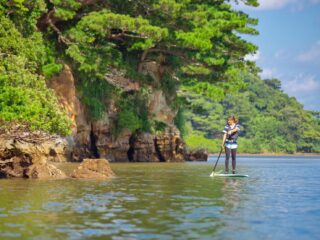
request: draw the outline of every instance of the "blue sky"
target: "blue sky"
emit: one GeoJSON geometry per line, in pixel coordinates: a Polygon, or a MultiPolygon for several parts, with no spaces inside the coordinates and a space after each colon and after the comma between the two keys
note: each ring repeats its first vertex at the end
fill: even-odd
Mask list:
{"type": "Polygon", "coordinates": [[[252,17],[260,19],[257,28],[261,35],[251,37],[244,37],[254,43],[259,47],[259,51],[255,55],[251,57],[263,71],[260,75],[263,78],[278,78],[282,83],[282,89],[288,94],[295,97],[304,105],[305,109],[320,111],[320,0],[260,0],[260,6],[257,8],[252,8],[241,6],[235,7],[247,13],[252,17]]]}

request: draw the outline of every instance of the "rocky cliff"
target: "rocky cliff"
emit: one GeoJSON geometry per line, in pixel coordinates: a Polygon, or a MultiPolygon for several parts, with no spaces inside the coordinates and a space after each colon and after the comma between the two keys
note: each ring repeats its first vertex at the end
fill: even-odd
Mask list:
{"type": "MultiPolygon", "coordinates": [[[[88,116],[86,106],[82,103],[77,95],[75,78],[71,68],[65,64],[63,71],[48,82],[48,86],[55,91],[61,105],[67,112],[70,117],[73,121],[73,134],[69,141],[73,149],[71,159],[73,161],[81,161],[86,158],[105,158],[115,162],[122,161],[163,162],[184,160],[184,143],[177,128],[173,124],[174,118],[176,113],[169,107],[163,92],[161,90],[150,87],[151,94],[148,103],[148,111],[154,120],[165,123],[167,127],[162,133],[153,134],[142,132],[132,132],[128,129],[124,129],[117,137],[113,136],[112,131],[114,127],[114,120],[117,115],[117,109],[112,99],[110,99],[107,110],[102,119],[98,120],[93,120],[88,116]]],[[[113,83],[124,88],[124,91],[136,91],[140,86],[118,74],[117,76],[117,71],[113,71],[105,78],[109,83],[113,83]]],[[[154,78],[159,78],[155,65],[149,62],[147,65],[141,67],[141,71],[145,74],[149,74],[154,78]]]]}
{"type": "Polygon", "coordinates": [[[0,178],[9,178],[13,177],[22,178],[49,179],[59,179],[67,177],[62,171],[58,169],[53,165],[49,163],[50,160],[56,162],[63,162],[70,158],[67,153],[71,153],[66,140],[58,136],[53,136],[40,131],[36,132],[30,131],[26,126],[16,125],[14,127],[10,127],[5,129],[1,128],[0,131],[0,178]]]}

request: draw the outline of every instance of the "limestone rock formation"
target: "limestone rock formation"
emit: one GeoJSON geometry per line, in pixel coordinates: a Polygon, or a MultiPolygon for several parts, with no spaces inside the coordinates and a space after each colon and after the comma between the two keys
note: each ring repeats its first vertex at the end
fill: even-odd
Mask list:
{"type": "Polygon", "coordinates": [[[156,151],[155,148],[154,136],[152,134],[148,133],[139,133],[141,134],[132,135],[129,140],[129,145],[130,147],[128,151],[128,159],[129,161],[138,162],[157,162],[161,160],[159,159],[156,151]]]}
{"type": "Polygon", "coordinates": [[[66,177],[64,173],[46,161],[52,160],[58,162],[62,162],[68,159],[67,153],[68,155],[67,141],[57,136],[53,136],[39,131],[35,132],[31,132],[25,126],[15,126],[8,129],[0,129],[0,178],[8,178],[12,177],[25,178],[54,179],[66,177]]]}
{"type": "Polygon", "coordinates": [[[194,150],[190,151],[192,150],[187,151],[186,155],[185,156],[185,160],[188,161],[207,161],[208,159],[208,154],[207,150],[203,149],[196,149],[198,150],[194,150]]]}
{"type": "Polygon", "coordinates": [[[67,65],[65,64],[63,69],[60,74],[57,75],[51,78],[47,83],[48,87],[52,88],[55,92],[58,98],[60,104],[63,109],[65,109],[73,123],[73,127],[74,133],[76,130],[76,118],[81,114],[80,103],[76,95],[75,79],[74,78],[71,68],[67,65]]]}
{"type": "Polygon", "coordinates": [[[84,160],[77,169],[76,168],[71,176],[71,177],[75,178],[92,179],[108,179],[114,177],[115,175],[111,169],[108,160],[104,159],[84,159],[84,160]]]}
{"type": "Polygon", "coordinates": [[[47,162],[44,162],[40,163],[32,164],[25,172],[25,176],[29,177],[27,178],[38,179],[63,179],[67,177],[65,173],[51,164],[45,163],[47,162]]]}
{"type": "Polygon", "coordinates": [[[180,132],[176,127],[172,126],[167,128],[163,134],[156,136],[155,141],[155,148],[160,160],[164,159],[165,161],[172,162],[180,162],[184,161],[185,145],[184,141],[183,140],[180,135],[180,132]]]}
{"type": "Polygon", "coordinates": [[[125,73],[113,68],[105,75],[105,80],[112,85],[123,90],[124,91],[128,92],[131,91],[138,91],[140,88],[140,86],[138,82],[135,82],[125,77],[125,73]]]}
{"type": "MultiPolygon", "coordinates": [[[[113,99],[108,100],[109,104],[103,118],[97,121],[90,119],[87,113],[86,106],[79,101],[76,92],[75,81],[70,67],[66,65],[61,73],[50,80],[48,86],[54,89],[59,99],[61,105],[68,113],[73,120],[74,124],[73,134],[69,142],[73,149],[71,159],[73,161],[81,162],[84,158],[106,158],[113,162],[134,161],[152,162],[163,161],[183,161],[184,151],[185,146],[178,130],[173,123],[176,112],[171,109],[168,104],[165,95],[162,90],[150,88],[151,93],[148,102],[148,111],[152,119],[167,125],[165,131],[159,134],[141,133],[133,133],[128,129],[124,129],[117,138],[112,134],[118,110],[113,99]]],[[[116,83],[125,91],[135,91],[139,89],[139,85],[124,77],[123,73],[112,69],[106,76],[107,81],[116,83]]],[[[148,61],[141,65],[141,73],[150,75],[158,85],[163,73],[159,64],[153,61],[148,61]]]]}
{"type": "Polygon", "coordinates": [[[153,114],[154,118],[158,121],[165,123],[169,125],[172,125],[176,114],[168,105],[162,90],[154,90],[151,95],[149,101],[149,112],[153,114]]]}

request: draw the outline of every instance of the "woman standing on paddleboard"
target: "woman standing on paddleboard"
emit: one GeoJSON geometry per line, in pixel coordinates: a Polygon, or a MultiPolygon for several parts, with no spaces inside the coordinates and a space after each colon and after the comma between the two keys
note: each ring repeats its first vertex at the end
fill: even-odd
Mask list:
{"type": "Polygon", "coordinates": [[[225,173],[228,174],[229,172],[229,164],[230,154],[232,158],[232,173],[235,174],[236,168],[236,156],[238,144],[237,146],[237,138],[239,134],[240,128],[239,124],[238,123],[238,119],[236,118],[233,115],[227,118],[227,124],[225,127],[223,131],[224,133],[222,145],[221,147],[225,149],[226,158],[225,159],[225,173]]]}

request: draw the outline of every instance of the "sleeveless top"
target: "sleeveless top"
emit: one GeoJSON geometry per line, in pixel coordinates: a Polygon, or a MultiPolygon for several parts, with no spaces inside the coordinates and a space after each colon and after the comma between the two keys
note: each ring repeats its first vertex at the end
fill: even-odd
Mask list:
{"type": "Polygon", "coordinates": [[[240,131],[240,126],[239,124],[235,124],[233,127],[233,129],[228,123],[224,128],[223,132],[226,133],[231,130],[236,129],[234,128],[238,129],[238,131],[231,134],[232,135],[227,135],[226,142],[227,143],[238,143],[236,142],[240,131]]]}

